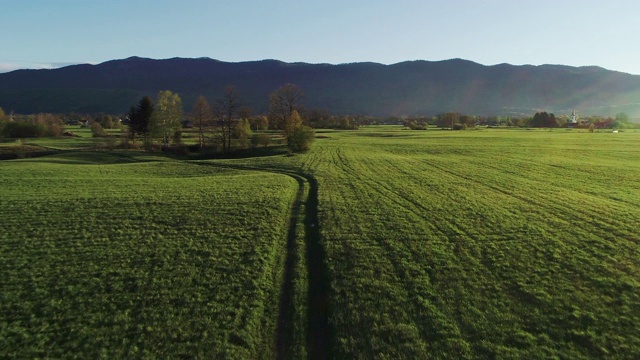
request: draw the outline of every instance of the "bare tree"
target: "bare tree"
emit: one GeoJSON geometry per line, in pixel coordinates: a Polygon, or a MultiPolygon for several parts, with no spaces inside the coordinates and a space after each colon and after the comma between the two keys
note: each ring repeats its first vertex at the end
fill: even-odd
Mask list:
{"type": "Polygon", "coordinates": [[[199,140],[199,145],[202,149],[205,145],[205,130],[211,123],[213,116],[212,110],[209,103],[204,96],[200,96],[196,101],[192,109],[191,114],[193,125],[197,128],[198,132],[199,140]]]}
{"type": "Polygon", "coordinates": [[[227,152],[231,150],[231,138],[233,125],[238,118],[238,114],[241,107],[241,102],[239,94],[234,86],[229,86],[225,88],[223,97],[217,100],[214,106],[213,112],[218,121],[221,128],[221,137],[223,145],[223,151],[227,152]]]}
{"type": "Polygon", "coordinates": [[[449,112],[445,114],[444,113],[443,120],[444,126],[453,129],[454,125],[459,122],[460,115],[456,112],[449,112]]]}
{"type": "Polygon", "coordinates": [[[303,91],[296,85],[288,83],[283,86],[275,90],[270,94],[269,113],[269,123],[280,129],[284,129],[286,123],[294,110],[301,111],[302,109],[302,102],[304,98],[303,91]]]}

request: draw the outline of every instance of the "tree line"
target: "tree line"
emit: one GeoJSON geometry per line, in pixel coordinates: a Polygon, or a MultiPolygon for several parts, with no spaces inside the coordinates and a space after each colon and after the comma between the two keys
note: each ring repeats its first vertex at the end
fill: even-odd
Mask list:
{"type": "Polygon", "coordinates": [[[61,136],[64,132],[65,124],[61,117],[53,114],[44,113],[31,115],[18,115],[12,114],[6,115],[2,108],[0,108],[0,137],[11,138],[49,137],[61,136]]]}
{"type": "Polygon", "coordinates": [[[267,146],[272,137],[265,133],[253,133],[253,127],[257,130],[282,130],[288,147],[292,151],[302,151],[307,150],[315,137],[314,129],[306,125],[300,113],[304,96],[302,90],[294,84],[286,84],[270,93],[268,115],[252,116],[251,108],[244,106],[239,91],[233,86],[227,86],[221,95],[211,103],[203,96],[198,96],[189,113],[183,114],[183,106],[180,96],[169,91],[160,91],[155,102],[146,95],[134,106],[129,109],[126,120],[129,126],[129,139],[134,142],[141,140],[147,149],[151,148],[154,142],[160,141],[164,148],[181,144],[182,129],[186,121],[189,127],[195,128],[197,136],[197,145],[200,149],[220,147],[223,152],[246,148],[250,145],[260,145],[267,146]]]}
{"type": "Polygon", "coordinates": [[[65,125],[72,124],[91,128],[94,137],[110,137],[104,129],[121,129],[122,147],[136,147],[141,144],[146,150],[153,150],[159,146],[164,149],[183,145],[183,132],[185,128],[194,128],[197,137],[196,146],[199,150],[212,149],[228,152],[238,149],[245,149],[251,146],[267,146],[274,142],[284,140],[290,151],[303,151],[309,148],[315,137],[315,132],[311,126],[303,106],[304,92],[295,84],[285,84],[271,93],[269,97],[269,110],[268,114],[254,116],[251,109],[243,104],[239,91],[233,86],[228,86],[219,97],[210,102],[203,96],[198,97],[190,111],[185,113],[180,95],[168,90],[160,91],[154,99],[145,95],[120,118],[109,115],[101,115],[94,117],[75,114],[60,115],[48,114],[22,115],[6,114],[0,107],[0,137],[19,138],[72,135],[65,131],[65,125]]]}
{"type": "MultiPolygon", "coordinates": [[[[590,129],[597,129],[608,128],[612,129],[625,128],[635,128],[639,125],[631,122],[629,116],[624,113],[619,113],[614,117],[590,116],[578,119],[575,123],[570,121],[570,117],[565,115],[557,116],[551,113],[544,111],[540,111],[529,117],[491,116],[478,116],[462,114],[457,112],[450,112],[435,115],[431,117],[410,117],[402,118],[392,117],[384,119],[381,122],[385,124],[403,124],[404,126],[413,130],[423,130],[430,126],[460,130],[478,126],[499,127],[558,128],[559,127],[570,127],[590,129]]],[[[377,119],[373,123],[380,123],[377,119]]]]}
{"type": "Polygon", "coordinates": [[[453,112],[442,113],[430,116],[389,117],[379,118],[367,115],[332,115],[328,111],[319,109],[307,109],[303,106],[304,94],[300,88],[293,84],[286,84],[271,93],[269,97],[269,110],[267,114],[254,115],[249,107],[244,106],[239,91],[233,86],[227,87],[220,96],[210,102],[203,96],[198,97],[189,112],[184,113],[182,100],[178,94],[170,91],[160,91],[154,100],[146,95],[124,115],[116,116],[101,114],[93,116],[78,114],[38,114],[28,115],[6,114],[0,107],[0,137],[9,138],[50,137],[66,135],[65,125],[80,125],[91,128],[93,135],[97,137],[112,137],[105,129],[122,129],[123,147],[137,146],[139,141],[145,148],[182,146],[184,126],[194,128],[197,138],[196,145],[197,149],[214,149],[226,152],[250,147],[267,146],[284,140],[291,151],[307,150],[315,136],[312,128],[329,128],[345,130],[355,130],[364,125],[379,124],[401,124],[412,130],[423,130],[430,126],[459,130],[481,126],[552,128],[559,127],[569,127],[589,129],[614,129],[639,128],[638,124],[631,122],[627,113],[617,113],[615,117],[591,116],[582,117],[573,123],[567,115],[557,116],[543,110],[530,117],[496,116],[476,116],[453,112]],[[275,131],[285,136],[279,138],[275,131]]]}

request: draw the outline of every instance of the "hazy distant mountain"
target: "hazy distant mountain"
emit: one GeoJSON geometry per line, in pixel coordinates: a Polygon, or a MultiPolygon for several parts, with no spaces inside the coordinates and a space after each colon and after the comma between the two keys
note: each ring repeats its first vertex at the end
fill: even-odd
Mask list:
{"type": "Polygon", "coordinates": [[[154,96],[160,90],[170,90],[180,94],[188,111],[198,95],[204,95],[211,101],[220,96],[227,85],[236,85],[245,103],[258,113],[267,111],[269,92],[287,83],[298,84],[306,94],[306,107],[325,109],[334,114],[360,113],[379,116],[394,115],[427,115],[449,111],[483,115],[534,114],[538,109],[561,114],[576,109],[579,113],[608,115],[624,111],[633,117],[640,117],[640,76],[611,71],[596,67],[574,67],[553,65],[533,66],[514,66],[506,64],[487,66],[460,59],[433,62],[415,61],[386,65],[372,63],[328,64],[287,63],[275,60],[232,63],[205,58],[191,59],[177,58],[160,60],[132,57],[127,59],[110,61],[96,65],[76,65],[50,70],[20,70],[0,75],[0,106],[8,112],[25,113],[43,112],[124,113],[144,95],[154,96]]]}

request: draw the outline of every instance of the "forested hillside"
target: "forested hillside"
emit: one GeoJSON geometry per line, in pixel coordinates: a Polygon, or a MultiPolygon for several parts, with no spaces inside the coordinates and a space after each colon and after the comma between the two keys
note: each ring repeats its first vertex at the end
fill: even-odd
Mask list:
{"type": "Polygon", "coordinates": [[[0,75],[0,106],[8,112],[25,113],[50,112],[123,113],[143,95],[153,95],[162,90],[170,90],[181,95],[186,106],[191,106],[199,94],[211,98],[219,96],[227,85],[235,85],[241,94],[244,102],[258,113],[267,111],[269,92],[286,83],[293,83],[305,90],[307,107],[323,109],[335,114],[362,114],[378,116],[426,115],[450,111],[481,115],[529,115],[540,109],[560,114],[569,113],[574,109],[586,114],[611,115],[624,111],[632,117],[640,117],[640,76],[611,71],[596,67],[574,67],[553,65],[533,66],[516,66],[505,64],[486,66],[460,59],[433,62],[413,61],[389,65],[373,63],[329,64],[288,63],[272,60],[232,63],[205,58],[192,59],[176,58],[161,60],[133,57],[123,60],[115,60],[96,65],[77,65],[51,70],[20,70],[0,75]]]}

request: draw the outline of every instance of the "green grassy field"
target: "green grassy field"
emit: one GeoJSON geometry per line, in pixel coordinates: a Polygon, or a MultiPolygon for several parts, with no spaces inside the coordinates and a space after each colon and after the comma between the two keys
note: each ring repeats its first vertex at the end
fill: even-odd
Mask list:
{"type": "Polygon", "coordinates": [[[254,171],[250,172],[169,161],[159,157],[139,155],[113,155],[102,153],[70,153],[62,155],[0,163],[0,205],[2,220],[0,227],[0,350],[0,357],[21,358],[111,358],[167,358],[186,357],[213,358],[253,358],[273,355],[285,248],[292,207],[298,188],[296,181],[288,176],[254,171]]]}
{"type": "Polygon", "coordinates": [[[0,162],[0,285],[1,357],[162,357],[301,358],[307,356],[346,358],[568,358],[640,358],[640,171],[640,132],[598,133],[561,130],[408,131],[397,127],[368,127],[358,131],[324,131],[310,152],[292,157],[276,156],[220,160],[180,161],[139,153],[96,153],[70,152],[48,157],[0,162]]]}
{"type": "Polygon", "coordinates": [[[594,134],[564,131],[540,131],[394,132],[362,131],[334,135],[319,143],[306,160],[307,168],[318,179],[320,229],[326,248],[331,284],[330,322],[335,330],[333,353],[340,358],[636,358],[640,357],[640,246],[640,134],[594,134]]]}

